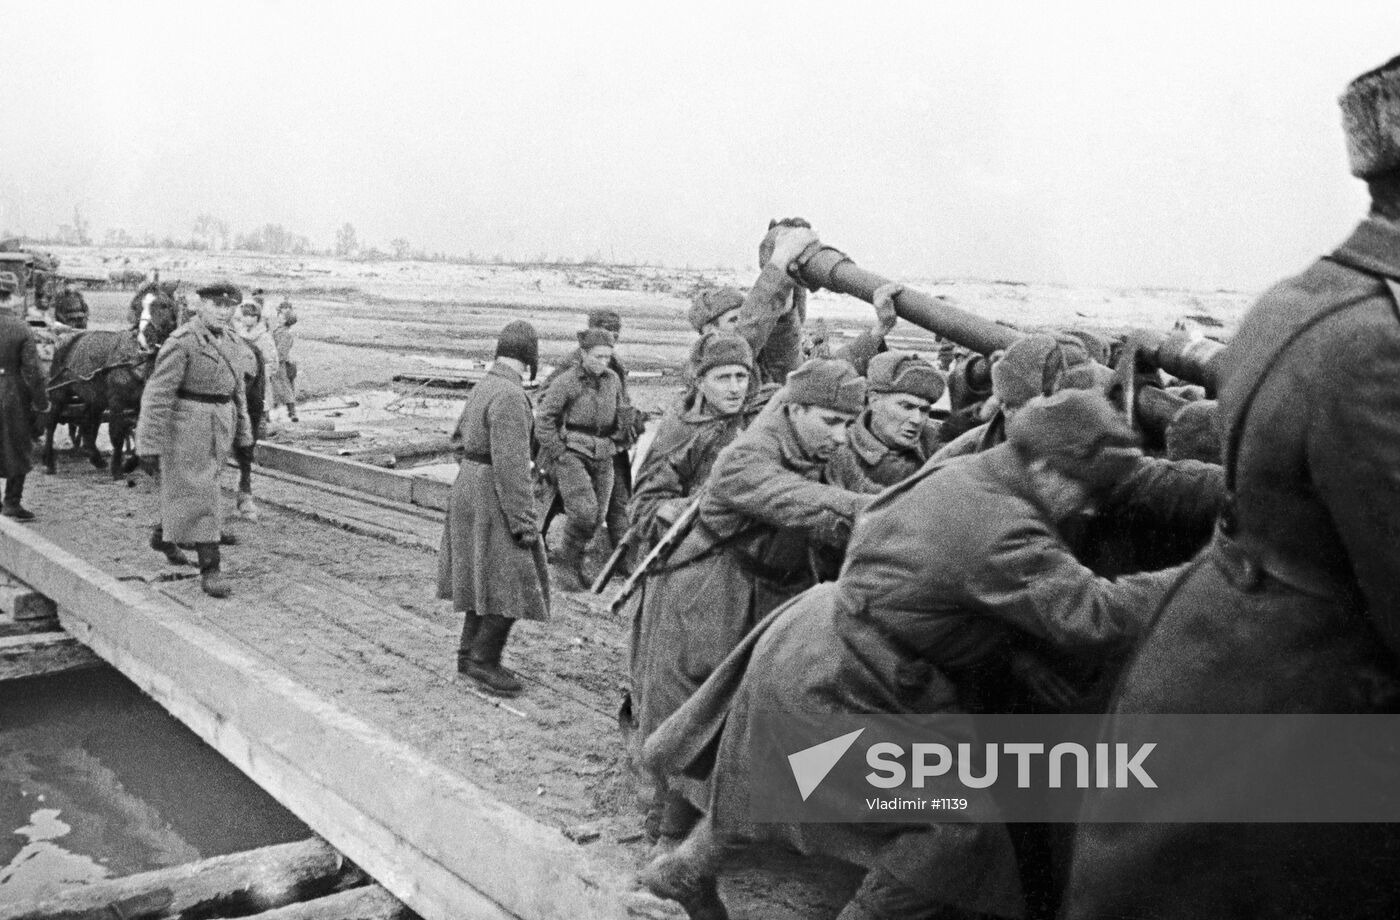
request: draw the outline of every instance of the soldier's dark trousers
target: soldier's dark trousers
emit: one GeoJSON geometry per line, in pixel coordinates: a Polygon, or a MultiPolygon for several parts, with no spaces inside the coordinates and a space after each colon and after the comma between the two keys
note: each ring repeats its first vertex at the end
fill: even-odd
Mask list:
{"type": "Polygon", "coordinates": [[[3,508],[18,508],[22,502],[26,475],[8,477],[5,481],[3,497],[3,508]]]}
{"type": "Polygon", "coordinates": [[[162,524],[158,523],[153,526],[150,542],[151,548],[164,554],[171,564],[179,565],[188,564],[188,559],[180,548],[172,542],[165,540],[162,524]]]}
{"type": "Polygon", "coordinates": [[[224,581],[221,574],[221,559],[220,544],[216,542],[195,543],[201,577],[201,586],[205,593],[213,597],[220,598],[227,597],[231,594],[231,590],[224,581]]]}
{"type": "Polygon", "coordinates": [[[556,462],[554,473],[566,516],[565,531],[565,546],[572,548],[576,545],[580,552],[594,534],[608,506],[613,489],[614,472],[612,456],[602,459],[585,458],[570,451],[556,462]]]}
{"type": "Polygon", "coordinates": [[[608,533],[614,547],[620,543],[629,528],[628,506],[632,497],[629,455],[625,450],[614,455],[613,472],[613,482],[605,516],[605,521],[608,533]]]}
{"type": "Polygon", "coordinates": [[[484,616],[469,615],[465,620],[477,620],[474,625],[464,622],[463,640],[469,631],[473,632],[470,650],[466,658],[465,668],[461,670],[484,689],[493,694],[511,697],[516,696],[523,690],[523,686],[515,674],[501,665],[502,654],[510,631],[516,621],[512,618],[489,614],[484,616]]]}
{"type": "Polygon", "coordinates": [[[466,673],[470,657],[479,629],[481,619],[474,610],[462,611],[463,623],[457,654],[457,669],[459,673],[466,673]]]}

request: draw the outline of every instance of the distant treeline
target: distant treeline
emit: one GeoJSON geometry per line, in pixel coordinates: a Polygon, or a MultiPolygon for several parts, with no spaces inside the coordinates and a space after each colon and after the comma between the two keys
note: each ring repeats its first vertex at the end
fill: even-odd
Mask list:
{"type": "Polygon", "coordinates": [[[202,214],[196,218],[188,237],[146,232],[132,233],[121,227],[107,228],[99,244],[91,233],[88,223],[75,206],[73,223],[59,226],[55,232],[44,235],[5,232],[0,238],[13,235],[35,245],[103,246],[126,248],[168,249],[198,251],[237,251],[310,257],[334,257],[365,261],[416,261],[466,265],[490,264],[529,267],[581,267],[615,265],[631,267],[662,267],[659,262],[620,262],[605,257],[600,251],[581,257],[540,255],[533,259],[512,259],[498,253],[488,257],[471,251],[464,254],[425,251],[402,237],[390,241],[387,250],[361,242],[353,225],[347,221],[336,231],[334,245],[328,248],[315,247],[308,236],[289,230],[280,224],[268,223],[244,232],[234,232],[227,222],[211,214],[202,214]]]}

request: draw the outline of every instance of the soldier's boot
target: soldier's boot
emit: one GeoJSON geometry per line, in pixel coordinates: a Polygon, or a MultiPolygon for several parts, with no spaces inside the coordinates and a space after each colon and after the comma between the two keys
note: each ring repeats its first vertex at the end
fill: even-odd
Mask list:
{"type": "Polygon", "coordinates": [[[251,522],[255,522],[259,520],[259,512],[255,502],[251,493],[240,491],[237,496],[236,503],[237,511],[242,518],[251,522]]]}
{"type": "Polygon", "coordinates": [[[464,675],[468,673],[470,655],[478,633],[481,619],[475,611],[468,611],[460,612],[463,617],[463,624],[457,652],[457,672],[464,675]]]}
{"type": "Polygon", "coordinates": [[[584,555],[587,538],[566,526],[562,545],[554,554],[555,580],[559,590],[570,593],[581,593],[589,590],[590,580],[584,571],[584,555]]]}
{"type": "Polygon", "coordinates": [[[232,592],[220,573],[221,557],[219,544],[212,542],[195,544],[201,576],[201,586],[205,594],[215,598],[228,598],[232,592]]]}
{"type": "Polygon", "coordinates": [[[24,474],[7,478],[5,482],[3,501],[0,505],[0,515],[19,521],[30,521],[35,519],[35,515],[21,505],[25,481],[24,474]]]}
{"type": "Polygon", "coordinates": [[[165,540],[161,523],[153,526],[149,544],[151,548],[164,554],[171,565],[185,565],[190,564],[190,560],[176,544],[165,540]]]}
{"type": "Polygon", "coordinates": [[[680,845],[656,857],[637,876],[637,883],[656,896],[680,902],[691,920],[728,920],[728,914],[717,888],[717,871],[720,865],[720,851],[713,843],[711,826],[707,819],[680,845]]]}
{"type": "Polygon", "coordinates": [[[515,619],[496,615],[481,616],[471,651],[468,657],[466,674],[483,689],[492,694],[505,697],[516,697],[523,691],[523,685],[513,672],[501,666],[501,658],[508,635],[514,623],[515,619]]]}

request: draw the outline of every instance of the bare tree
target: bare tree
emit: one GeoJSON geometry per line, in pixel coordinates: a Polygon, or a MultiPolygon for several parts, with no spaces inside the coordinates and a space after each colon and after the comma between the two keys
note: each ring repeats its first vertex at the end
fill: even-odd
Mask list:
{"type": "Polygon", "coordinates": [[[412,248],[410,242],[405,239],[400,237],[390,241],[390,246],[394,254],[395,260],[405,260],[411,258],[412,248]]]}
{"type": "Polygon", "coordinates": [[[79,206],[75,204],[74,209],[74,214],[73,229],[75,238],[78,244],[84,246],[91,245],[90,226],[88,222],[81,213],[79,206]]]}
{"type": "Polygon", "coordinates": [[[355,229],[351,223],[347,222],[336,233],[335,252],[337,256],[347,257],[355,254],[359,250],[359,246],[355,229]]]}

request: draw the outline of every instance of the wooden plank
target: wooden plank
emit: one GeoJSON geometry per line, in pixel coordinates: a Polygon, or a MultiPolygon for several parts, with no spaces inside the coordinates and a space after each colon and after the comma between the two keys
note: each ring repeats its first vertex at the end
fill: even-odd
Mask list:
{"type": "Polygon", "coordinates": [[[257,462],[267,468],[405,504],[409,504],[444,512],[450,500],[451,484],[338,457],[333,457],[289,446],[261,443],[257,446],[257,462]]]}
{"type": "Polygon", "coordinates": [[[232,908],[271,910],[317,894],[333,892],[341,875],[352,875],[344,881],[364,883],[364,875],[347,868],[344,858],[323,840],[314,839],[276,845],[113,879],[105,879],[69,888],[51,897],[0,906],[0,920],[42,920],[68,916],[122,916],[108,910],[108,906],[160,894],[169,899],[160,915],[219,915],[232,908]]]}
{"type": "Polygon", "coordinates": [[[257,444],[257,462],[274,469],[352,489],[403,503],[412,503],[412,479],[398,472],[288,446],[265,443],[257,444]]]}
{"type": "Polygon", "coordinates": [[[123,673],[321,835],[427,920],[504,920],[513,916],[529,920],[672,918],[683,916],[678,906],[631,890],[625,879],[596,863],[560,834],[499,801],[463,777],[437,765],[190,620],[187,612],[143,589],[124,584],[24,527],[0,518],[0,566],[56,600],[63,626],[123,673]]]}
{"type": "Polygon", "coordinates": [[[46,632],[0,638],[0,682],[23,678],[52,675],[99,665],[102,660],[71,636],[61,631],[46,632]]]}
{"type": "Polygon", "coordinates": [[[367,885],[308,901],[295,904],[250,916],[246,920],[411,920],[411,914],[407,907],[381,886],[367,885]]]}

